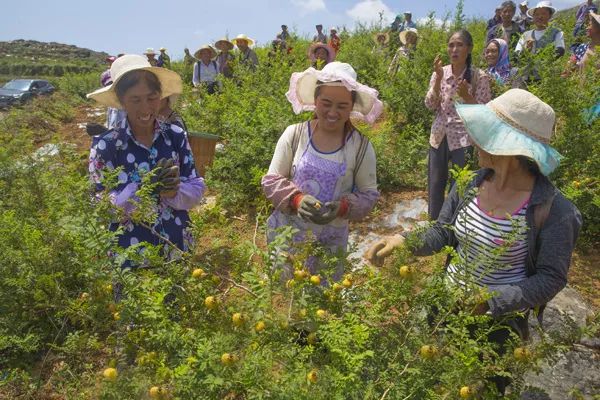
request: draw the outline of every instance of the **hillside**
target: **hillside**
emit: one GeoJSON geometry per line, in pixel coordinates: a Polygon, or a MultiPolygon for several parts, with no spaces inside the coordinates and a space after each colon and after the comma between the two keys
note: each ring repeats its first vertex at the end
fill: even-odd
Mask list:
{"type": "Polygon", "coordinates": [[[47,43],[38,41],[18,39],[11,41],[0,42],[0,75],[7,79],[14,77],[37,77],[41,76],[52,77],[62,76],[67,73],[82,73],[94,71],[101,69],[104,59],[109,55],[103,52],[99,52],[71,45],[52,42],[47,43]]]}

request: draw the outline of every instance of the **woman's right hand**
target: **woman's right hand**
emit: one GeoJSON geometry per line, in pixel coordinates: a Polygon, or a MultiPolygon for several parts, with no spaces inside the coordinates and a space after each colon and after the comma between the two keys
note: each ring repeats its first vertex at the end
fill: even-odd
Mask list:
{"type": "Polygon", "coordinates": [[[394,249],[400,246],[404,243],[405,239],[403,236],[398,235],[396,236],[392,236],[386,237],[380,240],[373,244],[365,254],[365,258],[372,264],[379,267],[383,265],[384,261],[387,256],[391,255],[394,249]]]}
{"type": "Polygon", "coordinates": [[[435,60],[434,58],[433,68],[436,75],[438,79],[441,79],[443,76],[443,63],[441,58],[440,55],[436,55],[435,60]]]}

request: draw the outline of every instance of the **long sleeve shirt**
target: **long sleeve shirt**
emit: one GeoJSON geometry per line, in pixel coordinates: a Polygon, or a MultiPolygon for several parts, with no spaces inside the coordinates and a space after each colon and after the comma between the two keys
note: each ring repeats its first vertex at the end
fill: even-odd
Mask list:
{"type": "MultiPolygon", "coordinates": [[[[435,71],[432,75],[430,82],[429,89],[426,95],[425,102],[425,106],[436,113],[435,118],[431,128],[430,145],[437,149],[446,136],[450,151],[472,145],[462,121],[458,115],[455,108],[455,101],[459,99],[458,94],[458,85],[457,78],[453,75],[451,65],[447,65],[443,67],[443,76],[441,80],[440,93],[435,93],[434,88],[437,77],[435,71]]],[[[492,96],[490,83],[491,78],[481,70],[473,68],[472,73],[471,84],[469,84],[469,92],[480,105],[489,102],[492,96]]],[[[458,76],[462,77],[462,73],[458,76]]]]}
{"type": "Polygon", "coordinates": [[[120,246],[125,248],[144,241],[156,245],[161,244],[163,240],[152,231],[154,231],[178,246],[181,250],[186,250],[191,237],[186,231],[189,220],[188,210],[198,204],[205,190],[204,179],[197,174],[192,153],[184,130],[177,126],[156,122],[153,141],[149,148],[137,141],[126,119],[121,126],[95,138],[90,151],[89,172],[97,193],[101,194],[105,189],[104,172],[121,168],[116,186],[107,193],[112,203],[124,211],[125,218],[110,225],[110,229],[114,231],[121,225],[125,228],[118,240],[120,246]],[[162,158],[173,159],[175,165],[179,166],[181,183],[174,198],[158,197],[156,201],[157,220],[152,224],[152,229],[132,222],[129,217],[136,207],[138,200],[136,193],[142,183],[142,177],[156,166],[157,162],[162,158]]]}

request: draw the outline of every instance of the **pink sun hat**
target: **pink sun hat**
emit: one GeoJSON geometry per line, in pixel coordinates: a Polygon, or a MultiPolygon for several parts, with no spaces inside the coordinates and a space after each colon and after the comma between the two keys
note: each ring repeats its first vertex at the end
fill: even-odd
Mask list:
{"type": "Polygon", "coordinates": [[[356,91],[356,99],[352,109],[351,116],[365,121],[370,124],[374,123],[383,110],[383,104],[378,98],[378,90],[357,82],[357,75],[352,66],[346,63],[338,62],[334,62],[328,63],[321,71],[311,67],[302,72],[296,72],[291,75],[290,82],[290,86],[286,96],[296,114],[307,111],[311,111],[315,110],[314,94],[317,84],[322,85],[332,84],[341,85],[350,91],[356,91]]]}

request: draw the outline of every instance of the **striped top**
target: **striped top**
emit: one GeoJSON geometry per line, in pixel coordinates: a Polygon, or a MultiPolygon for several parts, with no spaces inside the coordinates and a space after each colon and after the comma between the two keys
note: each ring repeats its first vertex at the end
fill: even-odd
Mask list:
{"type": "Polygon", "coordinates": [[[527,278],[525,262],[528,252],[526,215],[529,199],[524,202],[512,215],[502,218],[491,216],[479,207],[479,197],[475,197],[459,212],[454,226],[455,234],[459,244],[456,250],[459,257],[449,265],[448,272],[450,279],[461,284],[470,281],[480,286],[490,287],[520,282],[527,278]]]}

